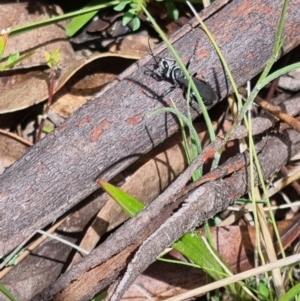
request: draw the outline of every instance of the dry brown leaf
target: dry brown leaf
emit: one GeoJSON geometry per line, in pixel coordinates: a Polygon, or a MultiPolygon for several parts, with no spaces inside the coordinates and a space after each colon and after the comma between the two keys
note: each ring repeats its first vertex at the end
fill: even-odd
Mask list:
{"type": "Polygon", "coordinates": [[[90,98],[102,89],[105,85],[111,81],[120,73],[130,66],[138,57],[138,55],[131,56],[129,53],[127,58],[123,58],[126,52],[122,55],[115,54],[113,57],[107,57],[88,63],[80,69],[72,79],[68,81],[64,87],[56,94],[54,103],[51,108],[55,113],[67,119],[71,114],[85,103],[90,98]]]}
{"type": "MultiPolygon", "coordinates": [[[[121,188],[129,194],[146,204],[150,203],[154,199],[173,181],[175,177],[179,174],[186,168],[187,164],[182,143],[181,136],[179,135],[172,137],[173,140],[161,147],[165,150],[154,157],[137,170],[127,181],[121,188]]],[[[87,251],[93,250],[102,235],[108,231],[112,230],[126,220],[128,217],[123,210],[114,200],[110,198],[100,211],[92,224],[87,230],[85,235],[79,246],[87,251]]],[[[203,125],[199,132],[200,141],[206,134],[206,130],[203,125]]],[[[76,254],[73,259],[73,263],[77,262],[81,257],[81,254],[76,254]]],[[[216,128],[216,123],[214,125],[216,128]]]]}
{"type": "Polygon", "coordinates": [[[28,70],[27,69],[23,69],[18,71],[12,70],[0,72],[0,87],[1,95],[14,88],[13,87],[18,85],[32,77],[39,76],[37,75],[41,74],[41,70],[32,69],[28,70]]]}
{"type": "MultiPolygon", "coordinates": [[[[63,27],[59,24],[54,24],[48,26],[42,27],[17,36],[8,38],[7,46],[4,53],[4,59],[11,54],[17,52],[24,54],[34,50],[34,54],[17,65],[14,69],[21,69],[36,66],[46,65],[45,55],[45,51],[51,52],[55,49],[59,49],[63,64],[67,64],[75,59],[74,52],[67,38],[63,27]]],[[[0,4],[0,28],[14,28],[28,24],[51,17],[62,13],[58,6],[50,5],[43,5],[37,2],[32,1],[29,3],[19,3],[0,4]]]]}
{"type": "MultiPolygon", "coordinates": [[[[140,168],[135,174],[130,177],[126,183],[122,185],[121,189],[147,204],[155,198],[186,166],[182,146],[176,145],[165,152],[158,155],[140,168]]],[[[102,235],[108,231],[112,230],[127,219],[128,217],[121,207],[112,199],[109,199],[100,211],[92,224],[86,232],[85,236],[80,245],[80,247],[88,251],[93,250],[102,235]]],[[[77,262],[81,257],[80,253],[75,255],[73,263],[77,262]]]]}
{"type": "MultiPolygon", "coordinates": [[[[182,265],[156,261],[142,274],[137,278],[135,282],[124,295],[121,300],[124,301],[132,300],[139,301],[144,301],[153,300],[158,301],[184,293],[206,283],[206,276],[201,269],[194,268],[182,265]],[[150,295],[151,299],[148,299],[150,295]]],[[[178,254],[172,253],[172,259],[178,258],[178,254]]]]}
{"type": "MultiPolygon", "coordinates": [[[[206,274],[200,269],[179,265],[157,261],[150,266],[143,274],[139,276],[135,282],[125,294],[121,300],[127,300],[144,301],[148,300],[147,295],[158,301],[164,298],[171,297],[188,291],[206,284],[206,274]]],[[[237,272],[242,272],[254,267],[253,259],[254,259],[255,230],[253,227],[239,226],[230,226],[226,227],[215,227],[211,228],[212,235],[216,246],[224,261],[228,263],[233,270],[237,272]]],[[[278,227],[284,248],[288,247],[299,235],[300,230],[299,215],[292,219],[278,222],[278,227]]],[[[182,256],[176,252],[170,251],[172,259],[182,260],[182,256]]],[[[197,231],[202,235],[206,235],[202,229],[197,231]]]]}
{"type": "MultiPolygon", "coordinates": [[[[12,112],[26,108],[39,103],[47,99],[48,97],[48,72],[43,72],[42,74],[36,75],[21,83],[1,95],[0,102],[0,114],[12,112]]],[[[56,83],[55,92],[61,89],[68,80],[79,70],[84,66],[89,63],[100,58],[118,56],[116,57],[129,58],[133,58],[137,59],[140,56],[134,55],[105,53],[103,54],[98,54],[86,59],[75,60],[62,70],[62,72],[56,83]]]]}
{"type": "Polygon", "coordinates": [[[18,159],[27,151],[28,147],[28,145],[26,145],[22,142],[12,137],[0,132],[0,175],[4,170],[6,168],[12,164],[18,159]]]}
{"type": "Polygon", "coordinates": [[[123,52],[127,53],[129,51],[138,55],[142,56],[146,54],[149,50],[149,44],[152,50],[153,49],[158,41],[159,40],[151,39],[150,40],[148,32],[144,31],[143,31],[136,33],[128,34],[125,36],[118,39],[117,39],[116,43],[112,43],[109,47],[109,51],[114,52],[118,51],[123,53],[123,52]]]}

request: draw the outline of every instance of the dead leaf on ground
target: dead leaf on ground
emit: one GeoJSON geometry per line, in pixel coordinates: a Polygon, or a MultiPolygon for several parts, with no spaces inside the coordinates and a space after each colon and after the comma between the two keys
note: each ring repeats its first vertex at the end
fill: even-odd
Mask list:
{"type": "Polygon", "coordinates": [[[149,51],[149,44],[151,49],[153,49],[154,48],[156,43],[158,43],[158,39],[150,38],[149,37],[149,33],[146,31],[140,31],[140,32],[128,34],[122,37],[117,38],[114,42],[109,45],[109,51],[114,52],[118,51],[122,53],[130,51],[133,53],[142,57],[144,55],[149,51]]]}
{"type": "MultiPolygon", "coordinates": [[[[60,274],[71,250],[71,247],[54,239],[47,239],[23,261],[14,267],[0,282],[13,294],[16,299],[21,301],[30,300],[35,294],[55,280],[60,274]]],[[[74,238],[62,237],[73,243],[76,242],[74,238]]],[[[7,301],[3,294],[0,294],[0,301],[7,301]]]]}
{"type": "MultiPolygon", "coordinates": [[[[141,275],[137,279],[125,294],[121,300],[127,300],[144,301],[148,300],[147,295],[153,299],[158,301],[162,298],[169,298],[196,288],[205,285],[207,280],[206,275],[201,269],[194,268],[175,264],[156,261],[141,275]]],[[[221,255],[225,262],[227,262],[234,271],[239,272],[245,271],[254,267],[254,256],[255,230],[253,227],[239,226],[230,226],[226,227],[212,227],[211,230],[214,241],[218,251],[221,255]]],[[[300,228],[299,215],[292,219],[278,222],[278,226],[280,235],[284,248],[287,248],[299,236],[300,228]]],[[[168,258],[172,257],[172,259],[182,260],[183,256],[174,250],[169,253],[168,258]]],[[[196,230],[205,236],[203,229],[198,230],[196,230]]]]}
{"type": "Polygon", "coordinates": [[[9,166],[12,164],[23,155],[27,151],[28,147],[29,146],[25,144],[19,140],[0,132],[0,174],[9,166]]]}
{"type": "MultiPolygon", "coordinates": [[[[22,82],[16,86],[10,89],[1,95],[0,102],[0,114],[12,112],[26,108],[39,103],[47,99],[48,97],[48,84],[49,72],[43,72],[33,76],[27,80],[22,82]]],[[[61,89],[70,78],[79,70],[84,66],[95,60],[102,58],[111,57],[119,57],[132,59],[139,58],[139,56],[120,54],[105,53],[103,54],[98,54],[86,59],[73,60],[67,67],[63,69],[61,74],[56,82],[55,91],[56,92],[61,89]]]]}
{"type": "MultiPolygon", "coordinates": [[[[121,189],[143,202],[144,204],[148,204],[154,199],[186,168],[187,164],[185,157],[181,135],[176,135],[160,147],[165,150],[160,153],[140,167],[135,173],[130,176],[126,183],[121,186],[121,189]]],[[[129,218],[122,209],[114,200],[110,198],[100,211],[92,224],[87,230],[84,237],[80,243],[80,247],[88,251],[92,251],[98,242],[101,236],[110,231],[129,218]]],[[[206,134],[206,129],[203,124],[200,130],[199,128],[199,134],[200,140],[202,140],[206,134]]],[[[72,264],[81,259],[81,254],[75,254],[72,264]]],[[[216,127],[216,121],[213,126],[216,127]]]]}
{"type": "Polygon", "coordinates": [[[112,53],[97,55],[94,60],[89,60],[86,64],[81,66],[81,68],[54,97],[55,101],[51,108],[51,110],[63,117],[67,118],[75,111],[90,99],[94,95],[100,91],[106,84],[110,82],[120,73],[130,66],[133,62],[139,58],[139,55],[130,53],[122,52],[122,54],[110,54],[112,53]]]}
{"type": "MultiPolygon", "coordinates": [[[[67,64],[75,59],[74,52],[67,38],[63,27],[61,23],[42,27],[14,37],[9,37],[3,58],[5,60],[11,54],[17,52],[24,54],[34,50],[34,54],[14,67],[15,70],[37,66],[46,65],[45,56],[45,51],[51,52],[55,49],[59,49],[63,64],[67,64]]],[[[58,14],[62,14],[61,10],[58,6],[52,5],[43,5],[37,2],[32,1],[29,3],[20,3],[0,4],[0,28],[14,28],[35,22],[41,20],[47,19],[58,14]]]]}

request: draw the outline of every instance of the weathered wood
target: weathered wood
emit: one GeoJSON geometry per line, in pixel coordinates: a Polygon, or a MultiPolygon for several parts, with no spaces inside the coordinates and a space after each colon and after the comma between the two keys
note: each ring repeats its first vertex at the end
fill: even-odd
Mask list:
{"type": "MultiPolygon", "coordinates": [[[[227,207],[235,200],[250,190],[250,170],[246,153],[231,158],[220,170],[231,170],[231,175],[205,184],[199,187],[184,197],[167,199],[167,204],[162,196],[168,192],[166,191],[139,214],[127,222],[102,244],[79,262],[69,271],[63,275],[55,282],[34,297],[31,301],[40,301],[53,300],[57,301],[70,300],[79,300],[84,301],[89,300],[117,278],[124,267],[132,257],[131,252],[136,251],[137,247],[143,242],[129,264],[117,290],[113,292],[111,300],[119,300],[123,293],[139,274],[145,270],[165,248],[201,223],[227,207]],[[162,223],[166,215],[170,215],[170,211],[184,199],[185,205],[170,218],[162,223]],[[153,228],[158,229],[150,235],[153,228]]],[[[283,135],[265,137],[257,146],[258,155],[263,175],[266,179],[275,172],[293,156],[300,151],[300,134],[292,130],[286,130],[283,135]]],[[[257,184],[257,172],[252,170],[257,184]]],[[[216,170],[210,173],[215,176],[216,170]]],[[[172,185],[176,183],[178,178],[172,185]]]]}
{"type": "MultiPolygon", "coordinates": [[[[138,158],[140,154],[148,151],[177,130],[177,121],[172,115],[164,115],[149,117],[150,113],[162,107],[164,103],[150,97],[144,91],[161,93],[169,85],[165,82],[157,82],[152,78],[145,76],[143,66],[150,60],[149,56],[142,59],[134,66],[125,72],[104,91],[95,96],[92,100],[70,118],[58,129],[33,147],[1,176],[0,201],[1,222],[0,241],[0,256],[4,255],[33,232],[54,220],[92,192],[98,188],[94,180],[99,176],[108,180],[138,158]]],[[[233,73],[238,85],[260,72],[264,66],[272,51],[277,24],[280,15],[281,1],[239,1],[232,2],[206,22],[222,50],[233,73]]],[[[211,45],[201,29],[187,26],[173,38],[175,48],[186,62],[193,51],[196,44],[200,45],[196,52],[196,58],[191,67],[191,73],[198,72],[224,97],[229,91],[222,67],[211,45]]],[[[291,1],[286,19],[284,53],[298,45],[300,40],[298,9],[300,1],[291,1]]],[[[184,103],[181,93],[177,90],[170,94],[180,109],[184,111],[184,103]]],[[[168,56],[167,51],[163,51],[160,56],[168,56]]]]}

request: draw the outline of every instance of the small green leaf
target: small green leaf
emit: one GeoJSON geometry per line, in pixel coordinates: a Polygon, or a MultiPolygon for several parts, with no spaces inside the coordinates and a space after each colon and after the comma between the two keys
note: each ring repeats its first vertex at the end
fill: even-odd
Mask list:
{"type": "MultiPolygon", "coordinates": [[[[231,271],[230,267],[226,264],[216,250],[211,247],[209,249],[204,241],[197,232],[192,232],[185,235],[179,240],[171,245],[172,247],[181,253],[186,256],[203,269],[215,280],[219,280],[223,279],[227,277],[227,273],[224,269],[216,259],[215,257],[217,257],[219,261],[223,263],[227,270],[231,271]],[[213,251],[214,255],[211,253],[213,251]]],[[[252,300],[248,295],[244,293],[240,284],[238,283],[233,283],[233,284],[226,286],[232,295],[236,297],[237,300],[252,300]]]]}
{"type": "MultiPolygon", "coordinates": [[[[74,17],[72,21],[67,24],[66,29],[66,33],[68,37],[72,37],[77,31],[84,27],[86,23],[90,21],[98,12],[98,10],[96,10],[91,12],[82,14],[75,17],[74,17]]],[[[89,2],[83,9],[84,10],[91,8],[102,3],[102,1],[100,0],[93,0],[89,2]]]]}
{"type": "Polygon", "coordinates": [[[278,299],[278,301],[288,301],[293,300],[296,296],[300,294],[300,283],[298,283],[292,287],[287,293],[278,299]]]}
{"type": "Polygon", "coordinates": [[[16,265],[17,260],[19,256],[20,256],[24,253],[25,249],[23,248],[21,248],[9,261],[6,265],[7,266],[12,266],[16,265]]]}
{"type": "Polygon", "coordinates": [[[52,126],[44,126],[42,132],[43,130],[43,133],[47,134],[51,133],[54,129],[54,127],[52,126]]]}
{"type": "Polygon", "coordinates": [[[60,53],[58,49],[54,49],[54,51],[52,53],[53,60],[57,66],[58,63],[59,65],[60,59],[60,53]]]}
{"type": "Polygon", "coordinates": [[[103,189],[116,201],[129,216],[132,217],[137,214],[144,209],[145,205],[135,198],[131,196],[125,192],[114,186],[109,183],[105,182],[101,180],[97,180],[98,185],[100,185],[102,189],[103,189]]]}
{"type": "Polygon", "coordinates": [[[261,281],[260,280],[259,287],[259,292],[260,296],[264,299],[262,300],[270,300],[270,291],[266,283],[265,283],[261,281]]]}
{"type": "Polygon", "coordinates": [[[1,59],[6,47],[8,37],[10,32],[10,28],[6,30],[2,30],[0,34],[0,59],[1,59]]]}
{"type": "Polygon", "coordinates": [[[83,14],[77,17],[73,18],[73,20],[67,24],[66,28],[65,28],[67,36],[70,37],[74,36],[80,29],[84,27],[84,25],[92,19],[98,12],[99,11],[95,11],[89,13],[83,14]]]}
{"type": "MultiPolygon", "coordinates": [[[[33,55],[35,51],[32,51],[28,53],[23,55],[10,63],[7,62],[5,66],[4,65],[4,69],[8,69],[11,68],[20,62],[33,55]]],[[[9,62],[9,59],[8,60],[9,62]]]]}
{"type": "Polygon", "coordinates": [[[115,12],[116,11],[120,11],[124,10],[125,6],[129,3],[131,2],[129,1],[121,1],[118,5],[114,7],[115,12]]]}
{"type": "Polygon", "coordinates": [[[135,31],[139,29],[141,24],[140,25],[140,20],[136,15],[133,19],[132,24],[132,30],[135,31]]]}
{"type": "Polygon", "coordinates": [[[166,2],[166,8],[169,16],[175,20],[177,20],[179,17],[179,10],[176,8],[172,2],[166,2]]]}
{"type": "Polygon", "coordinates": [[[51,60],[51,54],[47,51],[45,51],[45,59],[47,63],[51,60]]]}
{"type": "Polygon", "coordinates": [[[123,15],[122,22],[123,26],[126,26],[132,19],[135,15],[135,14],[130,12],[129,10],[124,16],[123,15]]]}
{"type": "Polygon", "coordinates": [[[7,60],[7,64],[5,65],[11,65],[15,63],[20,57],[20,56],[19,52],[17,52],[15,53],[10,55],[7,60]]]}
{"type": "Polygon", "coordinates": [[[136,9],[134,8],[132,8],[128,10],[128,13],[132,15],[133,16],[137,15],[136,14],[136,9]]]}
{"type": "Polygon", "coordinates": [[[138,7],[137,3],[133,3],[131,2],[129,6],[134,9],[136,10],[137,6],[138,7]]]}
{"type": "Polygon", "coordinates": [[[102,293],[90,301],[100,301],[104,300],[107,296],[108,295],[107,291],[106,291],[102,293]]]}
{"type": "Polygon", "coordinates": [[[2,292],[2,294],[6,296],[9,300],[13,301],[17,301],[14,297],[9,291],[10,290],[7,290],[0,282],[0,292],[2,292]]]}
{"type": "Polygon", "coordinates": [[[45,57],[47,64],[49,68],[57,69],[59,67],[60,61],[60,53],[58,49],[56,49],[51,53],[50,53],[46,51],[45,53],[45,57]]]}

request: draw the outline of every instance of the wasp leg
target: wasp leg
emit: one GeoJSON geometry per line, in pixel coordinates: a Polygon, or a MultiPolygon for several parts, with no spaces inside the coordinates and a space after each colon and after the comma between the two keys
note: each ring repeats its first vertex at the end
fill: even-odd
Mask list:
{"type": "Polygon", "coordinates": [[[174,90],[174,89],[178,87],[175,85],[172,86],[161,95],[161,97],[164,97],[174,90]]]}

